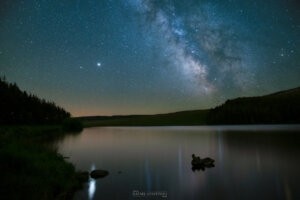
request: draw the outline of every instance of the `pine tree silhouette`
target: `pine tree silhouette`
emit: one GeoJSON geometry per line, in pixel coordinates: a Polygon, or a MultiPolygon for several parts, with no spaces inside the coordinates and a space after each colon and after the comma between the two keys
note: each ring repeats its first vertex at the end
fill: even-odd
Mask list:
{"type": "Polygon", "coordinates": [[[4,77],[0,78],[0,124],[50,124],[61,123],[65,119],[70,117],[70,113],[66,111],[62,108],[58,106],[53,102],[49,102],[34,95],[33,94],[29,94],[25,91],[20,90],[16,83],[8,83],[4,77]]]}

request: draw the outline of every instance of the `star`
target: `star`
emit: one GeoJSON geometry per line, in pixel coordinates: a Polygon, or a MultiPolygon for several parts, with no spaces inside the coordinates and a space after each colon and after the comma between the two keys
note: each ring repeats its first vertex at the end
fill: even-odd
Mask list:
{"type": "Polygon", "coordinates": [[[105,0],[90,4],[89,1],[76,0],[74,7],[64,3],[58,4],[54,1],[29,1],[16,1],[12,7],[4,3],[6,12],[11,14],[1,16],[0,59],[0,77],[5,75],[12,81],[23,83],[22,87],[41,92],[40,96],[46,96],[55,101],[57,97],[61,103],[69,108],[71,113],[76,115],[109,114],[123,114],[175,111],[183,109],[213,107],[229,98],[241,96],[254,96],[290,88],[300,85],[300,70],[299,65],[300,51],[298,50],[300,25],[297,20],[297,2],[275,0],[271,4],[266,1],[253,0],[250,6],[246,1],[227,0],[227,4],[222,1],[188,1],[184,4],[179,1],[165,1],[135,0],[123,1],[105,0]],[[59,97],[54,91],[62,91],[69,94],[80,87],[87,94],[92,94],[92,105],[88,95],[74,94],[79,100],[78,104],[65,96],[59,97]],[[109,92],[98,94],[103,88],[109,92]],[[88,109],[79,108],[80,103],[88,109]],[[261,89],[257,89],[256,84],[261,84],[261,89]],[[52,91],[49,97],[48,88],[52,91]],[[81,81],[85,80],[83,88],[81,81]],[[33,79],[29,79],[30,74],[33,79]]]}
{"type": "Polygon", "coordinates": [[[97,62],[96,66],[97,64],[96,70],[101,70],[101,66],[102,66],[101,62],[97,62]]]}

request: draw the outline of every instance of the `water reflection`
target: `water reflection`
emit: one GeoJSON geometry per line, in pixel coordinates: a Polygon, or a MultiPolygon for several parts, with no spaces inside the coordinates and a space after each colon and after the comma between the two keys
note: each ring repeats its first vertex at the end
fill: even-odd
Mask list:
{"type": "Polygon", "coordinates": [[[96,180],[91,178],[90,177],[89,184],[89,190],[88,188],[89,195],[88,193],[89,197],[89,200],[92,200],[94,196],[96,189],[96,180]]]}
{"type": "Polygon", "coordinates": [[[126,128],[122,127],[108,128],[92,128],[86,129],[78,137],[65,138],[59,145],[59,152],[70,157],[70,161],[74,163],[79,170],[87,171],[92,169],[93,163],[97,168],[109,170],[111,175],[105,179],[101,179],[98,183],[90,181],[85,190],[77,193],[74,199],[137,199],[132,196],[133,191],[143,191],[147,192],[166,191],[169,199],[175,200],[188,199],[250,199],[300,199],[299,183],[300,173],[298,169],[300,162],[299,158],[300,148],[300,128],[293,130],[288,126],[288,131],[277,126],[259,127],[242,127],[168,127],[126,128]],[[194,153],[215,159],[216,167],[208,170],[203,173],[194,173],[191,169],[191,155],[194,153]],[[99,183],[101,181],[101,189],[99,183]]]}
{"type": "Polygon", "coordinates": [[[202,165],[198,165],[196,166],[192,166],[192,168],[191,168],[193,172],[198,171],[204,171],[208,168],[213,168],[216,166],[214,165],[206,165],[208,166],[202,165]]]}
{"type": "Polygon", "coordinates": [[[152,181],[151,173],[149,165],[149,162],[146,158],[145,163],[145,169],[146,185],[147,191],[151,191],[152,181]]]}
{"type": "MultiPolygon", "coordinates": [[[[88,188],[88,192],[89,200],[92,200],[96,191],[96,180],[90,177],[89,179],[88,188]]],[[[96,169],[95,165],[93,164],[91,167],[90,171],[92,171],[96,169]]]]}

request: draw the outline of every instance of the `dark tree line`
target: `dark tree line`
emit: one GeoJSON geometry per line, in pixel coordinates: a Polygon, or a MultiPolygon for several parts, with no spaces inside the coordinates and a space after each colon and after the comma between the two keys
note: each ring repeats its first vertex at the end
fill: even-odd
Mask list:
{"type": "Polygon", "coordinates": [[[62,108],[56,105],[52,102],[49,102],[34,95],[29,94],[25,91],[21,91],[18,86],[14,82],[13,84],[6,82],[5,78],[0,78],[0,124],[51,124],[60,123],[65,119],[70,117],[70,113],[69,113],[62,108]]]}
{"type": "Polygon", "coordinates": [[[206,121],[210,124],[268,124],[291,123],[300,123],[300,88],[294,88],[296,89],[289,90],[268,95],[260,97],[251,97],[239,98],[232,100],[228,100],[222,105],[210,110],[206,121]]]}

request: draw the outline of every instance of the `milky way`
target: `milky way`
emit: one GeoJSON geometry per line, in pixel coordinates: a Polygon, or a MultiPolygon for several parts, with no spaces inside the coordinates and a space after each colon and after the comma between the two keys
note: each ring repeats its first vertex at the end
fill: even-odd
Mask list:
{"type": "MultiPolygon", "coordinates": [[[[152,1],[132,0],[131,4],[139,13],[145,17],[145,22],[152,29],[160,34],[161,39],[158,43],[162,44],[161,50],[172,66],[181,69],[181,74],[191,80],[193,84],[192,87],[202,93],[210,93],[215,89],[221,87],[228,75],[230,75],[235,87],[246,88],[254,83],[250,73],[245,69],[247,64],[245,59],[242,59],[241,51],[242,49],[237,43],[233,30],[226,30],[230,25],[226,26],[226,22],[219,22],[217,14],[210,12],[209,7],[205,4],[193,9],[189,13],[177,14],[174,3],[169,3],[157,5],[152,1]]],[[[146,37],[152,37],[150,34],[146,37]]]]}
{"type": "Polygon", "coordinates": [[[221,0],[217,1],[201,0],[180,1],[176,0],[145,0],[67,1],[51,0],[37,1],[33,0],[23,1],[0,1],[0,26],[1,30],[0,41],[0,75],[5,76],[9,81],[18,83],[20,87],[47,99],[55,101],[75,115],[153,113],[213,107],[223,102],[227,99],[242,96],[261,95],[280,90],[296,87],[300,85],[300,20],[299,3],[295,0],[284,1],[276,0],[257,1],[221,0]]]}

